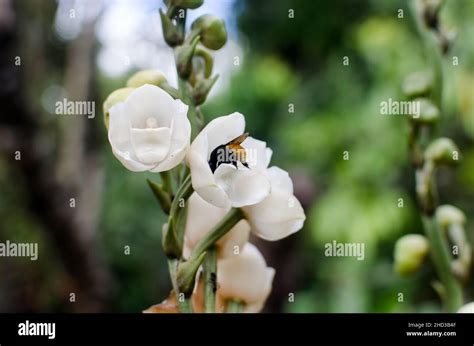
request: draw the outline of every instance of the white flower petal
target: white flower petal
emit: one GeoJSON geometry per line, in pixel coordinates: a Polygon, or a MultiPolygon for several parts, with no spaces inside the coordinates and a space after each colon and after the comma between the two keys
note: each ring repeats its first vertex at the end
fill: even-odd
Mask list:
{"type": "Polygon", "coordinates": [[[270,183],[267,177],[260,171],[244,168],[238,170],[235,166],[228,164],[221,164],[216,170],[214,174],[217,183],[227,194],[231,201],[233,207],[240,207],[255,204],[262,201],[270,192],[270,183]]]}
{"type": "MultiPolygon", "coordinates": [[[[202,199],[197,193],[193,193],[188,200],[187,205],[187,220],[185,230],[185,249],[184,253],[185,257],[189,256],[190,252],[203,237],[216,225],[220,222],[231,208],[218,208],[202,199]]],[[[233,255],[235,246],[242,250],[249,237],[250,227],[246,220],[241,220],[223,237],[217,241],[218,255],[219,258],[225,258],[233,255]]]]}
{"type": "Polygon", "coordinates": [[[150,172],[160,172],[169,170],[173,168],[183,161],[184,158],[190,145],[191,127],[190,123],[186,115],[187,110],[187,106],[183,104],[184,111],[176,114],[172,122],[171,134],[172,134],[170,149],[167,156],[155,167],[150,172]]]}
{"type": "Polygon", "coordinates": [[[461,307],[457,312],[460,313],[474,313],[474,302],[469,302],[461,307]]]}
{"type": "Polygon", "coordinates": [[[128,169],[135,172],[139,172],[148,170],[154,166],[139,162],[133,151],[130,136],[130,123],[127,116],[125,104],[123,103],[118,103],[109,109],[110,116],[109,121],[108,138],[111,145],[114,156],[128,169]]]}
{"type": "Polygon", "coordinates": [[[269,148],[267,146],[266,151],[266,162],[265,167],[268,167],[272,157],[273,153],[273,151],[269,148]]]}
{"type": "Polygon", "coordinates": [[[132,128],[130,131],[131,140],[134,151],[137,157],[142,163],[151,164],[162,161],[169,152],[171,139],[171,132],[170,128],[162,127],[160,128],[145,128],[147,129],[132,128]]]}
{"type": "Polygon", "coordinates": [[[230,258],[218,261],[217,278],[219,286],[218,293],[221,299],[225,300],[230,299],[238,299],[244,301],[245,304],[251,307],[254,303],[261,308],[271,289],[271,283],[273,279],[273,271],[269,271],[264,258],[257,248],[253,244],[247,243],[243,249],[240,255],[231,257],[230,258]]]}
{"type": "Polygon", "coordinates": [[[212,151],[213,150],[220,145],[225,144],[244,133],[245,125],[245,120],[242,114],[236,112],[229,115],[219,117],[210,121],[192,143],[191,148],[198,151],[202,155],[206,155],[206,160],[209,160],[209,156],[212,151]],[[199,150],[195,146],[195,144],[202,144],[202,136],[207,137],[207,143],[206,154],[202,151],[202,146],[199,146],[199,150]]]}
{"type": "Polygon", "coordinates": [[[266,142],[258,140],[252,137],[248,137],[241,145],[246,149],[246,160],[251,169],[259,169],[263,170],[267,168],[269,161],[267,149],[266,142]]]}
{"type": "Polygon", "coordinates": [[[191,170],[192,185],[195,191],[206,201],[220,208],[230,208],[230,200],[225,192],[216,182],[207,160],[195,151],[191,147],[186,157],[189,166],[191,170]]]}
{"type": "Polygon", "coordinates": [[[149,84],[145,84],[134,91],[129,95],[126,101],[131,123],[133,128],[138,128],[143,129],[148,127],[149,118],[156,119],[156,127],[171,127],[171,120],[175,111],[175,103],[171,96],[160,88],[149,84]]]}
{"type": "Polygon", "coordinates": [[[266,240],[273,241],[281,239],[294,233],[301,229],[304,223],[305,217],[304,211],[301,205],[295,196],[285,191],[276,189],[272,189],[271,194],[260,203],[242,208],[252,228],[252,232],[256,234],[257,236],[266,240]]]}
{"type": "Polygon", "coordinates": [[[291,179],[286,171],[276,166],[271,166],[273,167],[268,168],[266,172],[269,179],[271,183],[272,189],[279,189],[287,192],[293,195],[293,184],[291,179]]]}
{"type": "Polygon", "coordinates": [[[208,203],[200,197],[197,193],[193,193],[187,201],[187,220],[185,230],[185,242],[192,248],[208,233],[210,229],[216,225],[225,215],[228,212],[229,208],[220,208],[208,203]]]}
{"type": "Polygon", "coordinates": [[[263,291],[264,292],[262,296],[259,300],[252,303],[246,305],[243,310],[244,313],[256,313],[260,312],[263,308],[267,299],[271,292],[273,279],[275,274],[275,270],[272,268],[266,268],[266,270],[265,275],[267,279],[266,280],[267,284],[263,291]]]}
{"type": "Polygon", "coordinates": [[[168,153],[167,157],[152,169],[149,170],[152,172],[161,172],[166,171],[172,169],[178,165],[182,162],[186,154],[189,147],[190,146],[186,146],[173,151],[168,153]]]}
{"type": "Polygon", "coordinates": [[[237,255],[241,252],[245,245],[248,241],[251,229],[249,223],[245,220],[241,220],[224,236],[217,242],[218,250],[218,258],[224,259],[225,258],[229,258],[237,255]],[[238,250],[236,253],[236,249],[238,250]]]}

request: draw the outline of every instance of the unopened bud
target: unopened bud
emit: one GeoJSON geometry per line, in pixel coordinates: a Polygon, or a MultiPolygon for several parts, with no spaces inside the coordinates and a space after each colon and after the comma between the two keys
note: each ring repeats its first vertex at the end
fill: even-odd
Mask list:
{"type": "Polygon", "coordinates": [[[219,76],[220,75],[217,75],[210,79],[203,79],[198,81],[195,88],[193,92],[193,97],[196,105],[200,105],[200,104],[204,103],[209,93],[213,86],[216,82],[219,76]]]}
{"type": "Polygon", "coordinates": [[[136,73],[129,78],[127,82],[127,87],[137,88],[145,84],[149,84],[159,86],[167,82],[166,78],[161,71],[157,70],[143,70],[136,73]]]}
{"type": "Polygon", "coordinates": [[[416,271],[421,267],[429,249],[429,245],[427,239],[423,235],[415,234],[410,234],[399,238],[395,245],[394,260],[395,260],[394,267],[395,271],[402,275],[410,274],[416,271]]]}
{"type": "Polygon", "coordinates": [[[179,244],[174,228],[170,228],[168,223],[164,223],[162,227],[162,243],[165,254],[169,259],[175,259],[181,257],[181,248],[179,244]]]}
{"type": "Polygon", "coordinates": [[[197,272],[203,261],[207,253],[203,252],[200,256],[195,259],[191,259],[187,261],[180,263],[179,266],[177,276],[177,282],[178,288],[180,293],[184,293],[185,297],[190,297],[192,293],[195,286],[195,280],[197,272]]]}
{"type": "Polygon", "coordinates": [[[217,50],[221,48],[226,43],[227,39],[227,34],[224,21],[214,15],[206,14],[196,19],[193,23],[191,27],[193,30],[198,31],[201,37],[201,41],[204,46],[208,48],[213,50],[217,50]]]}
{"type": "Polygon", "coordinates": [[[191,73],[192,67],[191,61],[200,38],[198,35],[189,44],[185,44],[176,48],[175,51],[177,66],[178,73],[181,78],[187,79],[191,73]]]}
{"type": "Polygon", "coordinates": [[[128,88],[121,88],[114,91],[107,97],[103,104],[103,105],[104,124],[108,130],[109,120],[109,109],[114,105],[120,102],[124,102],[130,94],[134,89],[135,88],[126,87],[128,88]]]}
{"type": "Polygon", "coordinates": [[[430,91],[432,87],[432,78],[431,74],[423,71],[422,71],[411,74],[407,77],[403,83],[402,88],[403,93],[409,98],[413,98],[427,95],[430,91]]]}
{"type": "Polygon", "coordinates": [[[438,223],[442,229],[447,229],[450,225],[455,224],[459,224],[464,225],[466,221],[465,214],[458,208],[454,206],[450,205],[441,205],[436,210],[436,219],[438,223]]]}
{"type": "Polygon", "coordinates": [[[420,111],[419,116],[415,117],[409,117],[412,121],[423,124],[432,124],[436,122],[439,118],[439,110],[436,106],[431,100],[424,98],[417,98],[412,102],[418,102],[420,111]]]}
{"type": "Polygon", "coordinates": [[[174,6],[186,9],[195,9],[199,7],[203,4],[203,0],[171,0],[167,1],[167,7],[174,6]]]}
{"type": "Polygon", "coordinates": [[[451,166],[456,164],[458,159],[459,151],[456,145],[451,139],[447,138],[438,138],[431,143],[427,148],[425,152],[425,159],[433,162],[438,165],[449,165],[451,166]]]}
{"type": "Polygon", "coordinates": [[[160,10],[160,15],[162,26],[163,35],[166,43],[171,47],[174,47],[179,45],[183,42],[184,38],[183,33],[172,21],[169,17],[160,10]]]}

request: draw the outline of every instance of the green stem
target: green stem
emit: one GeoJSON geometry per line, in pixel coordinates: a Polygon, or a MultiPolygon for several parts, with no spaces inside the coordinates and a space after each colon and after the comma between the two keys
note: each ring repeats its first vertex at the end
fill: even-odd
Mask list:
{"type": "Polygon", "coordinates": [[[180,302],[178,298],[180,312],[183,313],[193,313],[191,298],[184,298],[184,301],[180,302]]]}
{"type": "Polygon", "coordinates": [[[422,218],[425,231],[430,243],[431,248],[430,253],[438,275],[443,285],[444,291],[443,297],[445,308],[448,312],[456,312],[463,303],[463,294],[461,285],[454,275],[451,269],[451,257],[447,243],[433,218],[424,215],[422,218]]]}
{"type": "Polygon", "coordinates": [[[244,303],[242,301],[234,299],[231,299],[227,301],[226,308],[226,313],[240,313],[242,312],[244,307],[244,303]]]}
{"type": "Polygon", "coordinates": [[[231,230],[238,222],[244,218],[244,216],[241,210],[237,208],[232,208],[218,224],[210,231],[197,243],[192,252],[190,257],[190,261],[197,260],[202,253],[206,251],[221,238],[231,230]]]}
{"type": "Polygon", "coordinates": [[[170,209],[170,213],[168,225],[168,231],[174,232],[178,245],[179,249],[182,249],[183,244],[184,240],[184,233],[185,223],[179,223],[180,219],[185,216],[183,212],[185,209],[185,204],[193,192],[193,189],[190,174],[184,180],[178,190],[172,202],[170,209]],[[180,225],[180,227],[177,226],[180,225]]]}
{"type": "Polygon", "coordinates": [[[206,252],[208,252],[204,260],[203,267],[205,298],[205,313],[215,313],[215,306],[217,283],[217,251],[215,246],[211,246],[206,252]]]}

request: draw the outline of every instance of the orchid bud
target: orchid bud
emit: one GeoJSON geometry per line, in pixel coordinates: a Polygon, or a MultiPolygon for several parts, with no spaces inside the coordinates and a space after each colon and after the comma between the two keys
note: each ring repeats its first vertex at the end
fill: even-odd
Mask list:
{"type": "Polygon", "coordinates": [[[108,129],[109,125],[109,109],[116,104],[120,102],[124,102],[134,89],[135,88],[126,87],[128,88],[121,88],[114,91],[107,97],[103,104],[104,123],[107,129],[108,129]]]}
{"type": "Polygon", "coordinates": [[[438,223],[442,229],[447,229],[450,225],[455,224],[459,224],[464,225],[466,221],[465,214],[458,208],[454,206],[450,205],[442,205],[437,208],[436,213],[436,219],[438,223]]]}
{"type": "Polygon", "coordinates": [[[162,244],[164,251],[165,255],[170,259],[175,259],[180,257],[182,250],[181,246],[175,231],[174,232],[174,228],[170,228],[168,223],[164,223],[162,227],[162,244]]]}
{"type": "Polygon", "coordinates": [[[207,253],[203,252],[200,256],[195,259],[191,259],[187,261],[180,263],[177,275],[177,283],[180,293],[184,293],[185,297],[190,297],[192,294],[195,286],[197,271],[198,273],[199,268],[203,262],[205,257],[207,253]]]}
{"type": "Polygon", "coordinates": [[[137,72],[128,79],[127,83],[127,87],[137,88],[145,84],[149,84],[159,86],[163,84],[168,82],[162,72],[158,70],[143,70],[137,72]]]}
{"type": "Polygon", "coordinates": [[[147,182],[150,188],[157,199],[163,211],[167,214],[169,214],[171,204],[171,200],[169,195],[170,194],[165,191],[163,186],[154,182],[147,178],[147,182]]]}
{"type": "Polygon", "coordinates": [[[214,15],[206,14],[196,19],[191,26],[192,30],[197,31],[201,37],[201,43],[206,47],[213,50],[217,50],[221,48],[226,43],[227,39],[227,34],[224,21],[214,15]]]}
{"type": "Polygon", "coordinates": [[[419,116],[415,117],[409,117],[414,122],[424,124],[432,124],[436,122],[439,118],[439,110],[436,106],[431,100],[424,98],[418,98],[413,101],[418,102],[420,111],[419,116]]]}
{"type": "Polygon", "coordinates": [[[166,43],[171,47],[175,47],[181,44],[184,40],[184,35],[183,31],[178,28],[167,15],[163,13],[160,8],[160,11],[159,11],[161,19],[163,35],[166,43]]]}
{"type": "Polygon", "coordinates": [[[420,268],[429,249],[429,245],[427,239],[423,235],[415,234],[409,234],[398,239],[395,245],[394,260],[395,260],[394,267],[395,271],[402,275],[410,274],[416,271],[420,268]]]}
{"type": "Polygon", "coordinates": [[[433,162],[438,165],[445,165],[452,166],[457,163],[457,154],[459,150],[456,145],[451,139],[447,138],[438,138],[431,143],[427,148],[425,152],[425,159],[433,162]]]}
{"type": "Polygon", "coordinates": [[[200,36],[196,36],[189,44],[185,44],[176,48],[175,51],[175,58],[177,63],[177,67],[178,73],[181,78],[187,79],[191,73],[192,69],[192,65],[191,63],[196,47],[199,42],[200,36]]]}
{"type": "Polygon", "coordinates": [[[423,71],[419,71],[408,76],[404,81],[402,86],[402,90],[405,95],[410,98],[413,98],[422,96],[426,96],[431,91],[433,82],[431,74],[423,71]]]}
{"type": "Polygon", "coordinates": [[[465,214],[459,209],[450,205],[444,205],[437,208],[435,216],[438,224],[448,235],[451,242],[457,249],[457,258],[450,263],[453,271],[459,279],[465,282],[468,278],[472,260],[472,255],[471,246],[469,245],[464,226],[466,219],[465,214]]]}
{"type": "Polygon", "coordinates": [[[186,9],[195,9],[199,7],[203,4],[203,0],[167,0],[166,3],[168,7],[174,6],[186,9]]]}
{"type": "Polygon", "coordinates": [[[210,91],[216,82],[219,76],[220,75],[217,75],[212,78],[208,79],[202,79],[197,82],[196,86],[193,91],[193,97],[196,105],[200,105],[205,102],[206,99],[210,91]]]}

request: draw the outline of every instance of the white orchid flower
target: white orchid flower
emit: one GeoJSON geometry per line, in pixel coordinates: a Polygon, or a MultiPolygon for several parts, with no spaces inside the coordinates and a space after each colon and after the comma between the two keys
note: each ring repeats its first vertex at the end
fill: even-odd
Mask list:
{"type": "Polygon", "coordinates": [[[185,156],[190,144],[191,126],[187,116],[188,106],[178,99],[174,100],[170,95],[158,87],[149,84],[145,84],[131,92],[124,102],[118,102],[109,109],[109,121],[108,136],[114,156],[128,169],[135,172],[147,171],[158,172],[169,170],[181,163],[185,156]]]}
{"type": "MultiPolygon", "coordinates": [[[[203,200],[197,193],[193,193],[187,201],[187,220],[185,230],[183,254],[184,258],[188,258],[192,250],[201,239],[220,221],[221,221],[231,208],[219,208],[203,200]]],[[[227,258],[234,255],[242,249],[248,240],[250,231],[250,227],[247,221],[243,219],[238,222],[229,232],[216,242],[218,258],[227,258]]]]}
{"type": "Polygon", "coordinates": [[[273,278],[275,273],[274,269],[267,266],[266,262],[259,250],[252,243],[247,243],[239,255],[218,261],[217,272],[218,289],[217,293],[220,301],[236,300],[241,301],[245,304],[242,312],[259,312],[263,307],[271,291],[273,278]]]}
{"type": "MultiPolygon", "coordinates": [[[[259,237],[266,240],[273,241],[279,240],[288,236],[296,232],[302,228],[305,220],[305,213],[299,201],[293,194],[293,183],[287,172],[278,167],[274,166],[266,169],[265,173],[271,183],[271,192],[264,200],[256,204],[242,208],[246,219],[249,221],[253,233],[259,237]]],[[[269,156],[267,162],[271,161],[269,156]]]]}
{"type": "MultiPolygon", "coordinates": [[[[235,159],[233,163],[225,159],[217,163],[214,172],[211,168],[209,161],[213,152],[217,148],[226,144],[243,134],[245,127],[245,120],[242,114],[234,113],[229,115],[219,117],[211,121],[198,135],[193,142],[186,157],[187,162],[190,168],[193,188],[204,200],[220,208],[239,207],[255,204],[263,200],[270,193],[270,183],[263,171],[251,166],[247,167],[240,161],[235,159]]],[[[265,157],[266,152],[259,153],[258,149],[266,151],[266,146],[252,147],[258,143],[248,138],[241,144],[247,153],[255,151],[254,157],[265,157]]]]}

